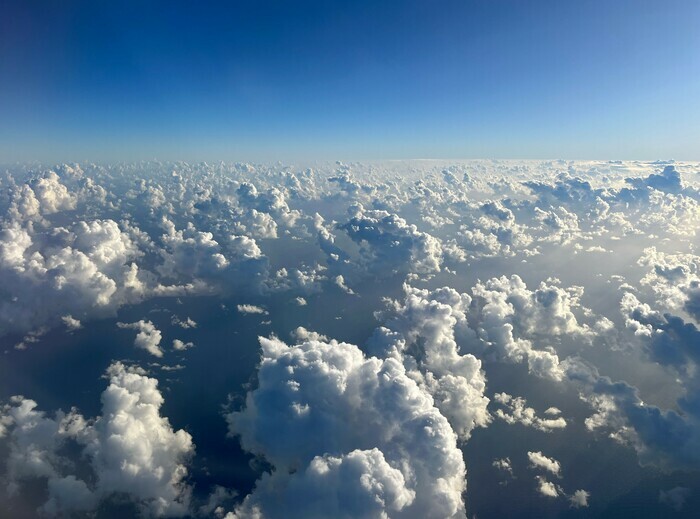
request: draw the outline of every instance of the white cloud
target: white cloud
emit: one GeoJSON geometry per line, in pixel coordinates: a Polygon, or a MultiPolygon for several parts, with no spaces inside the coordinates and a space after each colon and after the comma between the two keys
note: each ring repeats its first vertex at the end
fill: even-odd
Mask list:
{"type": "Polygon", "coordinates": [[[147,377],[139,368],[128,368],[120,363],[113,363],[107,371],[109,385],[102,395],[102,415],[93,420],[86,420],[74,409],[68,414],[59,411],[54,419],[47,418],[44,413],[36,410],[37,403],[17,396],[2,409],[1,419],[10,447],[8,465],[9,491],[15,491],[25,480],[40,478],[48,480],[48,499],[41,508],[44,513],[54,516],[65,516],[74,512],[94,510],[100,501],[116,494],[124,495],[139,505],[147,516],[182,516],[188,511],[190,490],[185,481],[187,469],[185,464],[194,451],[191,436],[183,430],[173,431],[168,420],[159,414],[163,398],[157,387],[157,380],[147,377]],[[62,448],[70,440],[80,445],[94,475],[94,479],[82,480],[75,474],[68,473],[73,464],[64,458],[62,448]]]}
{"type": "Polygon", "coordinates": [[[117,325],[119,328],[137,330],[137,334],[134,340],[134,345],[138,348],[143,349],[157,357],[163,357],[163,351],[159,346],[162,338],[162,334],[151,321],[140,320],[133,323],[128,323],[118,322],[117,325]]]}
{"type": "Polygon", "coordinates": [[[80,320],[76,319],[69,315],[67,315],[61,317],[61,318],[65,325],[68,331],[74,331],[82,328],[82,324],[81,324],[80,320]]]}
{"type": "Polygon", "coordinates": [[[405,300],[392,302],[385,327],[378,329],[370,342],[370,350],[384,356],[403,356],[407,369],[413,378],[428,392],[432,395],[438,408],[445,415],[459,435],[468,438],[474,428],[487,426],[491,419],[487,410],[488,398],[484,396],[486,382],[480,361],[472,354],[461,355],[455,337],[456,330],[467,332],[466,312],[472,298],[447,287],[431,291],[418,289],[405,285],[405,300]],[[421,353],[408,354],[412,349],[419,348],[421,353]]]}
{"type": "Polygon", "coordinates": [[[190,329],[197,328],[197,322],[187,316],[184,320],[182,320],[174,314],[171,319],[171,324],[178,326],[184,329],[190,329]]]}
{"type": "Polygon", "coordinates": [[[558,487],[554,484],[548,481],[544,477],[540,476],[536,476],[536,480],[538,485],[537,489],[540,494],[547,497],[555,498],[559,496],[559,491],[558,487]]]}
{"type": "Polygon", "coordinates": [[[185,342],[179,339],[174,339],[173,342],[173,349],[177,351],[183,351],[191,348],[195,345],[191,342],[185,342]]]}
{"type": "Polygon", "coordinates": [[[531,467],[544,470],[549,472],[556,476],[560,476],[561,466],[557,460],[548,457],[544,455],[539,451],[535,452],[529,451],[527,454],[531,467]]]}
{"type": "Polygon", "coordinates": [[[243,448],[261,456],[274,466],[273,472],[262,477],[256,488],[236,510],[235,517],[252,517],[260,514],[269,517],[314,517],[328,506],[330,510],[344,509],[346,515],[361,517],[399,512],[420,517],[464,517],[464,507],[465,469],[455,434],[447,421],[433,405],[433,400],[408,375],[398,359],[366,358],[357,347],[346,343],[310,341],[290,347],[276,339],[261,339],[263,357],[258,374],[258,388],[248,393],[245,408],[227,415],[231,433],[239,436],[243,448]],[[310,495],[315,499],[297,500],[298,492],[310,495]],[[322,505],[317,508],[316,497],[322,505]]]}
{"type": "Polygon", "coordinates": [[[242,314],[253,314],[268,315],[268,311],[262,307],[250,304],[238,304],[237,307],[238,312],[242,314]]]}
{"type": "Polygon", "coordinates": [[[590,497],[590,493],[585,490],[579,489],[574,492],[569,498],[570,503],[572,508],[581,508],[588,507],[589,505],[588,501],[590,497]]]}
{"type": "MultiPolygon", "coordinates": [[[[553,418],[541,418],[536,415],[536,411],[532,408],[527,406],[527,401],[521,397],[514,397],[506,393],[498,393],[494,395],[494,401],[504,407],[505,411],[499,408],[494,413],[495,416],[509,424],[519,423],[527,427],[531,427],[544,432],[551,432],[558,429],[562,429],[566,427],[567,423],[565,419],[561,417],[553,418]]],[[[560,413],[555,408],[551,408],[544,412],[551,415],[560,413]]]]}

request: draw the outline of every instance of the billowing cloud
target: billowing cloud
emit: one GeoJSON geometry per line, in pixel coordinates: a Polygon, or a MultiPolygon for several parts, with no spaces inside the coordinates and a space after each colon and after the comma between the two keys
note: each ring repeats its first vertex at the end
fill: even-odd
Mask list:
{"type": "Polygon", "coordinates": [[[291,347],[276,339],[261,339],[262,358],[258,373],[258,388],[248,393],[244,409],[227,415],[231,434],[238,436],[245,449],[266,459],[275,468],[259,481],[255,489],[234,512],[234,517],[322,517],[330,511],[343,511],[347,517],[383,516],[464,517],[465,468],[461,453],[456,445],[457,437],[447,421],[434,405],[432,397],[409,377],[402,363],[394,358],[366,357],[355,345],[311,340],[291,347]],[[307,495],[309,499],[299,500],[298,495],[307,495]]]}
{"type": "Polygon", "coordinates": [[[190,490],[185,481],[187,470],[186,463],[194,451],[191,435],[182,430],[174,431],[168,420],[160,415],[163,398],[157,387],[157,380],[147,377],[139,368],[129,368],[117,362],[107,369],[110,384],[102,394],[102,415],[93,420],[87,420],[74,409],[67,413],[59,412],[51,419],[37,409],[37,402],[17,396],[3,408],[0,421],[9,440],[10,452],[8,463],[8,491],[14,494],[24,481],[37,478],[48,481],[48,499],[40,509],[50,516],[64,516],[77,512],[93,510],[103,500],[116,495],[126,496],[140,507],[145,514],[155,516],[182,516],[188,511],[190,490]],[[62,447],[71,442],[77,444],[88,461],[92,476],[86,479],[70,472],[72,465],[64,456],[62,447]]]}
{"type": "Polygon", "coordinates": [[[162,338],[162,334],[151,321],[140,320],[133,323],[128,323],[118,322],[117,325],[119,328],[136,330],[137,334],[134,340],[134,345],[138,348],[143,349],[157,357],[163,357],[163,352],[159,345],[162,338]]]}
{"type": "Polygon", "coordinates": [[[547,457],[538,451],[536,452],[529,451],[527,454],[531,467],[547,471],[556,476],[560,476],[561,466],[559,462],[552,458],[547,457]]]}
{"type": "MultiPolygon", "coordinates": [[[[521,397],[514,397],[506,393],[498,393],[494,395],[494,401],[504,407],[497,409],[494,413],[495,416],[509,424],[519,423],[527,427],[531,427],[544,432],[551,432],[554,430],[566,428],[567,423],[565,419],[561,417],[551,418],[544,418],[536,416],[536,411],[532,408],[527,406],[527,401],[521,397]]],[[[547,414],[557,414],[551,408],[544,412],[547,414]]]]}

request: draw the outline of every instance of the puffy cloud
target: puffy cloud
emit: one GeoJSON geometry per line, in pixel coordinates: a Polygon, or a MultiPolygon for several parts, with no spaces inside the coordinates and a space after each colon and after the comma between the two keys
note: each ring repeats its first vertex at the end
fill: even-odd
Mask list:
{"type": "Polygon", "coordinates": [[[415,491],[408,488],[402,472],[388,464],[381,450],[375,448],[370,450],[355,450],[341,457],[327,455],[314,457],[300,475],[290,478],[278,474],[264,476],[256,487],[256,496],[266,495],[266,502],[258,504],[246,503],[230,516],[237,518],[249,517],[261,512],[266,517],[300,517],[311,518],[342,517],[382,517],[397,516],[415,501],[415,491]],[[290,503],[306,503],[301,514],[290,508],[290,503]]]}
{"type": "Polygon", "coordinates": [[[256,488],[235,511],[234,517],[313,517],[327,515],[327,510],[342,512],[345,517],[389,516],[396,517],[464,517],[465,466],[456,443],[457,437],[447,421],[434,406],[432,397],[420,388],[397,359],[366,358],[356,345],[311,340],[295,346],[288,346],[279,340],[261,338],[262,358],[258,373],[258,388],[248,393],[244,409],[227,415],[231,434],[238,435],[245,449],[266,459],[275,468],[258,482],[256,488]],[[311,499],[298,500],[300,493],[311,499]]]}
{"type": "Polygon", "coordinates": [[[191,348],[195,345],[191,342],[185,342],[179,339],[174,339],[172,345],[174,350],[179,351],[183,351],[191,348]]]}
{"type": "Polygon", "coordinates": [[[580,231],[577,213],[567,211],[564,207],[560,207],[555,210],[545,210],[535,207],[535,214],[536,218],[546,230],[547,236],[545,240],[550,241],[559,242],[566,245],[580,237],[580,231]]]}
{"type": "Polygon", "coordinates": [[[158,267],[159,272],[165,276],[176,278],[177,276],[206,277],[218,274],[229,265],[229,260],[222,254],[219,243],[215,240],[211,232],[197,231],[193,224],[189,223],[185,229],[177,231],[173,223],[168,220],[162,221],[167,232],[161,238],[165,248],[161,253],[163,257],[163,264],[158,267]]]}
{"type": "Polygon", "coordinates": [[[555,498],[559,496],[559,489],[556,485],[551,482],[547,481],[547,479],[541,476],[536,476],[536,480],[538,485],[537,489],[540,494],[547,497],[555,498]]]}
{"type": "MultiPolygon", "coordinates": [[[[239,202],[242,207],[249,211],[247,218],[244,216],[243,221],[248,220],[248,226],[255,227],[257,222],[267,217],[268,221],[261,227],[271,229],[276,228],[269,224],[269,220],[273,219],[274,225],[278,224],[290,229],[294,227],[296,222],[300,215],[298,211],[290,209],[283,191],[274,187],[263,193],[259,192],[255,185],[248,182],[243,182],[236,192],[237,197],[239,202]]],[[[269,231],[267,237],[275,237],[276,233],[269,231]]]]}
{"type": "Polygon", "coordinates": [[[472,289],[476,304],[472,305],[478,313],[476,317],[476,330],[480,338],[493,348],[499,358],[513,362],[527,362],[530,371],[537,375],[559,380],[564,376],[558,356],[553,349],[535,350],[531,339],[550,339],[557,336],[568,335],[586,338],[594,333],[587,324],[580,324],[573,312],[573,308],[579,306],[579,299],[582,293],[582,287],[561,288],[555,284],[542,283],[535,291],[530,291],[520,277],[515,275],[509,277],[493,278],[484,283],[479,283],[472,289]]]}
{"type": "MultiPolygon", "coordinates": [[[[502,409],[497,409],[494,413],[495,416],[509,424],[519,423],[527,427],[531,427],[544,432],[551,432],[554,430],[565,428],[567,424],[565,419],[561,417],[553,418],[542,418],[537,416],[534,409],[526,406],[527,402],[523,397],[514,397],[506,393],[498,393],[494,395],[494,401],[506,408],[506,412],[502,409]]],[[[558,409],[556,413],[552,413],[552,407],[544,413],[551,414],[558,414],[558,409]]]]}
{"type": "Polygon", "coordinates": [[[183,430],[173,431],[168,420],[159,414],[163,398],[157,387],[157,380],[147,377],[139,368],[128,368],[120,363],[113,363],[108,370],[109,385],[102,395],[102,415],[93,420],[86,420],[74,410],[67,414],[59,411],[53,419],[36,410],[37,403],[17,396],[2,409],[2,420],[9,440],[10,454],[8,461],[9,491],[14,492],[24,480],[42,478],[48,480],[48,499],[40,509],[49,516],[64,516],[76,512],[93,510],[103,500],[117,494],[127,497],[139,505],[145,514],[156,516],[182,516],[188,511],[190,490],[184,481],[187,474],[186,463],[194,449],[190,435],[183,430]],[[83,480],[78,475],[67,473],[73,465],[64,458],[62,447],[72,440],[80,446],[94,476],[83,480]]]}
{"type": "Polygon", "coordinates": [[[569,498],[570,504],[572,508],[584,508],[589,506],[588,499],[590,498],[590,494],[587,490],[579,489],[574,492],[569,498]]]}
{"type": "Polygon", "coordinates": [[[356,293],[350,288],[346,285],[344,278],[342,275],[338,275],[333,280],[336,285],[337,286],[342,290],[348,294],[353,295],[356,293]]]}
{"type": "Polygon", "coordinates": [[[361,245],[362,256],[370,271],[387,269],[392,271],[413,272],[420,274],[429,274],[441,271],[442,251],[440,240],[426,233],[419,231],[415,225],[408,224],[403,218],[385,211],[365,209],[361,204],[352,208],[349,221],[342,227],[351,239],[361,245]]]}
{"type": "MultiPolygon", "coordinates": [[[[697,334],[700,282],[695,246],[700,217],[697,165],[634,162],[486,161],[453,164],[429,162],[318,165],[312,168],[283,165],[157,163],[63,166],[37,175],[31,167],[12,166],[0,172],[0,332],[21,349],[50,336],[51,327],[88,330],[71,335],[72,342],[91,336],[91,319],[115,316],[117,309],[155,297],[176,297],[181,309],[170,323],[187,336],[170,341],[176,357],[209,332],[187,316],[190,296],[235,296],[271,313],[269,322],[280,328],[273,311],[283,299],[302,325],[290,334],[296,342],[318,344],[302,354],[264,355],[260,372],[271,373],[264,363],[286,365],[291,371],[249,393],[255,404],[237,411],[249,417],[246,448],[271,463],[253,493],[235,507],[232,492],[220,486],[187,512],[223,517],[226,513],[284,515],[283,506],[304,500],[300,515],[363,515],[399,517],[463,514],[458,488],[465,483],[451,438],[463,441],[494,419],[568,437],[573,431],[559,410],[527,407],[531,389],[572,386],[593,409],[584,425],[634,447],[642,464],[670,469],[696,467],[700,445],[697,334]],[[363,342],[369,334],[365,320],[383,299],[388,309],[375,313],[381,324],[352,362],[332,360],[327,335],[339,334],[363,342]],[[412,395],[392,415],[383,401],[399,386],[412,395]],[[549,379],[522,384],[523,369],[495,366],[494,362],[522,363],[532,375],[549,379]],[[423,432],[407,416],[423,417],[438,437],[418,442],[423,432]],[[500,388],[489,408],[485,394],[486,372],[500,388]],[[295,432],[276,446],[265,434],[270,430],[295,432]],[[264,400],[285,382],[293,393],[264,400]],[[442,473],[432,467],[441,456],[449,458],[442,473]],[[349,433],[347,423],[373,424],[349,433]],[[291,461],[277,451],[302,453],[291,461]],[[348,402],[369,400],[369,410],[348,402]],[[602,260],[593,273],[588,260],[602,260]],[[328,404],[313,398],[333,394],[328,404]],[[344,298],[338,289],[362,298],[344,298]],[[427,289],[399,286],[404,281],[427,289]]],[[[93,513],[107,495],[98,490],[93,458],[85,452],[103,417],[88,421],[73,411],[49,418],[34,408],[24,409],[27,443],[13,450],[17,425],[9,409],[22,407],[19,399],[0,413],[0,436],[6,435],[13,485],[37,476],[47,481],[43,514],[93,513]],[[83,455],[79,460],[65,459],[76,443],[83,455]]],[[[150,353],[165,355],[157,327],[145,320],[126,324],[150,353]]],[[[570,493],[541,477],[537,489],[575,508],[588,505],[588,490],[570,493]]],[[[506,477],[512,467],[500,451],[485,452],[506,477]]],[[[165,373],[183,366],[172,363],[151,365],[165,373]]],[[[149,499],[134,498],[153,514],[149,499]]],[[[27,354],[7,351],[11,370],[14,357],[27,354]]],[[[222,483],[212,471],[207,484],[222,483]]],[[[508,435],[529,434],[513,426],[508,435]]],[[[334,354],[347,357],[346,345],[334,354]]],[[[158,301],[156,311],[171,304],[158,301]]]]}
{"type": "Polygon", "coordinates": [[[567,379],[579,386],[582,398],[590,403],[597,412],[586,420],[586,425],[590,430],[603,429],[613,431],[609,434],[618,441],[632,445],[636,450],[641,463],[670,469],[684,467],[693,467],[697,466],[700,440],[700,432],[697,394],[693,391],[678,401],[683,414],[673,409],[663,410],[655,406],[645,404],[641,399],[636,388],[623,381],[613,382],[609,377],[601,376],[595,367],[576,359],[566,360],[565,367],[567,379]]]}
{"type": "Polygon", "coordinates": [[[683,192],[684,188],[683,182],[680,173],[676,170],[674,165],[669,165],[664,167],[663,172],[656,174],[652,173],[647,177],[643,179],[637,178],[628,178],[627,182],[637,188],[647,187],[652,189],[669,193],[679,194],[683,192]]]}
{"type": "Polygon", "coordinates": [[[133,323],[128,323],[118,322],[117,325],[119,328],[137,330],[137,334],[134,341],[134,345],[138,348],[143,349],[157,357],[163,357],[163,351],[159,346],[162,338],[162,334],[151,321],[140,320],[133,323]]]}
{"type": "Polygon", "coordinates": [[[197,322],[187,316],[184,320],[182,320],[174,314],[171,319],[171,324],[178,326],[184,329],[190,329],[197,328],[197,322]]]}
{"type": "Polygon", "coordinates": [[[328,279],[325,274],[326,268],[320,264],[316,264],[310,267],[306,266],[289,270],[285,268],[280,269],[272,276],[266,280],[268,290],[272,292],[281,291],[297,291],[307,295],[317,293],[322,291],[322,283],[328,279]]]}
{"type": "Polygon", "coordinates": [[[655,247],[650,247],[645,249],[638,261],[638,265],[650,268],[640,283],[650,287],[657,297],[657,305],[673,310],[683,309],[696,319],[700,316],[700,257],[693,254],[668,254],[660,251],[655,247]]]}
{"type": "Polygon", "coordinates": [[[262,307],[250,304],[238,304],[237,307],[238,312],[242,314],[256,314],[267,315],[268,311],[262,307]]]}
{"type": "Polygon", "coordinates": [[[30,180],[27,184],[22,184],[14,194],[14,198],[10,214],[21,219],[42,219],[43,216],[52,214],[62,211],[74,209],[76,205],[76,199],[61,182],[57,174],[50,170],[44,176],[30,180]]]}
{"type": "Polygon", "coordinates": [[[230,247],[233,257],[245,260],[259,259],[263,256],[261,251],[255,240],[246,236],[234,236],[231,237],[230,243],[230,247]]]}
{"type": "Polygon", "coordinates": [[[397,355],[405,360],[408,373],[435,398],[435,404],[448,419],[459,435],[468,438],[474,428],[488,425],[491,419],[487,410],[488,398],[484,396],[486,380],[479,360],[472,354],[461,355],[455,337],[456,328],[460,333],[469,333],[466,313],[471,300],[468,294],[461,294],[453,289],[445,287],[432,291],[419,289],[404,285],[405,300],[392,302],[385,327],[378,329],[370,342],[370,349],[384,355],[397,355]]]}
{"type": "Polygon", "coordinates": [[[18,330],[23,331],[41,326],[58,324],[60,317],[54,310],[58,306],[78,320],[85,316],[109,314],[125,303],[138,301],[144,297],[146,290],[143,278],[134,260],[142,256],[129,231],[124,231],[113,220],[97,220],[90,222],[78,222],[69,229],[55,228],[50,235],[34,233],[15,222],[0,230],[0,272],[3,300],[0,304],[0,334],[18,330]]]}
{"type": "Polygon", "coordinates": [[[80,320],[76,319],[69,315],[60,317],[68,330],[69,331],[74,331],[82,328],[82,324],[81,324],[80,320]]]}
{"type": "Polygon", "coordinates": [[[506,458],[495,459],[492,464],[493,467],[507,474],[512,478],[514,477],[512,464],[510,458],[506,457],[506,458]]]}
{"type": "Polygon", "coordinates": [[[327,342],[329,339],[324,335],[314,331],[307,330],[306,328],[300,326],[291,332],[291,336],[297,341],[303,342],[310,340],[319,341],[323,341],[327,342]]]}
{"type": "Polygon", "coordinates": [[[535,452],[529,451],[527,454],[531,467],[538,469],[542,469],[551,473],[556,476],[560,476],[561,464],[556,460],[543,455],[540,451],[535,452]]]}

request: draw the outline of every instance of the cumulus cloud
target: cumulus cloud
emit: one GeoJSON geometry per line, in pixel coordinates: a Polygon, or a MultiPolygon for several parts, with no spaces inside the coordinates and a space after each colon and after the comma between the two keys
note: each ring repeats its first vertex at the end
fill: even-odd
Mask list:
{"type": "Polygon", "coordinates": [[[174,339],[173,342],[173,349],[177,351],[183,351],[191,348],[195,345],[191,342],[185,342],[179,339],[174,339]]]}
{"type": "Polygon", "coordinates": [[[411,272],[422,274],[429,274],[441,271],[442,251],[440,240],[426,233],[419,231],[415,225],[408,224],[403,218],[385,211],[365,209],[361,204],[351,208],[349,221],[341,227],[351,239],[361,245],[362,257],[370,269],[411,272]]]}
{"type": "Polygon", "coordinates": [[[433,396],[436,405],[447,418],[459,435],[468,438],[474,428],[487,426],[491,419],[487,409],[489,400],[484,394],[486,380],[479,360],[472,354],[461,354],[455,338],[456,331],[467,332],[466,312],[471,300],[469,296],[446,287],[432,291],[419,289],[405,285],[405,300],[391,302],[385,326],[376,331],[370,343],[370,349],[383,356],[393,355],[403,359],[411,376],[433,396]]]}
{"type": "Polygon", "coordinates": [[[142,255],[127,231],[121,230],[118,224],[111,220],[98,220],[87,223],[79,222],[68,229],[56,228],[50,238],[16,222],[0,229],[0,275],[2,282],[3,301],[0,305],[0,333],[18,330],[26,330],[40,326],[57,324],[59,317],[54,310],[58,306],[78,321],[84,315],[107,315],[125,303],[138,301],[143,298],[146,291],[145,281],[134,260],[142,255]]]}
{"type": "Polygon", "coordinates": [[[544,282],[534,291],[528,289],[526,285],[518,275],[509,277],[493,278],[484,283],[478,283],[473,289],[477,319],[476,331],[481,339],[494,350],[495,355],[502,359],[514,362],[526,362],[531,373],[556,380],[562,380],[564,374],[560,365],[560,359],[553,348],[535,349],[533,339],[541,340],[566,335],[582,338],[587,338],[595,333],[588,325],[579,323],[573,310],[580,305],[579,300],[583,291],[582,287],[572,287],[565,289],[558,286],[555,279],[550,285],[544,282]]]}
{"type": "Polygon", "coordinates": [[[184,329],[190,329],[197,328],[197,322],[189,317],[187,317],[183,320],[173,314],[171,321],[171,324],[178,326],[184,329]]]}
{"type": "Polygon", "coordinates": [[[182,516],[188,511],[190,490],[185,481],[187,470],[186,463],[194,451],[191,436],[183,430],[174,431],[167,418],[160,415],[163,398],[157,387],[157,381],[147,376],[138,368],[128,368],[120,363],[113,363],[107,371],[109,385],[102,395],[102,415],[92,420],[87,420],[74,409],[67,413],[58,411],[53,419],[38,411],[36,402],[17,396],[2,408],[2,419],[10,448],[7,470],[9,482],[8,491],[15,492],[24,481],[39,478],[48,481],[48,498],[40,510],[50,516],[64,516],[77,512],[94,510],[100,502],[114,495],[126,496],[140,507],[147,516],[182,516]],[[77,444],[88,461],[93,477],[86,479],[68,472],[73,465],[64,458],[62,447],[71,441],[77,444]]]}
{"type": "Polygon", "coordinates": [[[268,311],[262,307],[250,304],[238,304],[237,307],[238,312],[242,314],[252,314],[267,315],[268,311]]]}
{"type": "Polygon", "coordinates": [[[116,322],[119,328],[137,330],[137,334],[134,340],[134,345],[138,348],[143,349],[157,357],[163,357],[163,352],[159,345],[162,338],[162,334],[151,321],[140,320],[133,323],[116,322]]]}
{"type": "Polygon", "coordinates": [[[547,479],[541,476],[536,476],[537,486],[537,490],[541,495],[552,498],[557,498],[560,494],[559,489],[556,485],[551,482],[547,481],[547,479]]]}
{"type": "MultiPolygon", "coordinates": [[[[135,345],[161,358],[163,334],[172,341],[171,356],[210,340],[210,321],[191,298],[206,296],[206,305],[262,316],[274,329],[290,335],[296,346],[266,338],[257,378],[251,372],[246,404],[227,413],[230,430],[257,460],[258,484],[249,496],[235,495],[228,478],[207,465],[205,490],[198,479],[192,500],[183,474],[193,447],[160,447],[138,423],[145,422],[164,443],[176,445],[172,428],[158,426],[144,402],[119,408],[111,419],[104,403],[102,416],[89,420],[73,410],[48,417],[30,399],[13,399],[0,413],[0,434],[6,444],[9,490],[17,493],[27,479],[43,479],[47,498],[38,504],[46,515],[90,514],[124,491],[146,515],[269,516],[320,516],[463,517],[464,463],[457,444],[483,432],[493,421],[524,426],[497,429],[510,437],[552,432],[566,444],[577,422],[633,448],[646,471],[696,468],[700,451],[699,356],[700,261],[695,251],[700,218],[697,164],[602,161],[478,161],[454,163],[418,162],[318,164],[311,168],[285,164],[167,163],[61,165],[40,171],[34,166],[8,166],[0,175],[0,335],[21,350],[51,342],[53,329],[82,332],[63,337],[80,349],[99,319],[114,319],[119,309],[139,303],[149,312],[164,311],[176,333],[170,338],[148,319],[118,324],[136,334],[135,345]],[[123,418],[135,432],[118,432],[142,450],[110,447],[112,431],[123,418]],[[542,389],[561,391],[559,408],[542,406],[542,389]],[[588,415],[565,400],[572,391],[589,405],[588,415]],[[351,337],[360,347],[332,341],[329,337],[351,337]],[[283,321],[275,313],[280,299],[287,302],[283,321]],[[498,389],[490,402],[487,375],[498,389]],[[117,483],[128,474],[136,484],[117,483]]],[[[588,507],[589,490],[567,493],[542,464],[535,489],[563,506],[588,507]]],[[[492,444],[483,455],[511,486],[533,483],[513,479],[514,463],[492,444]]],[[[117,393],[138,399],[145,393],[116,376],[117,393]]],[[[9,371],[33,353],[5,348],[9,371]]],[[[674,508],[684,492],[664,489],[659,499],[674,508]]],[[[164,376],[184,365],[158,362],[150,365],[164,376]]],[[[597,499],[608,499],[596,488],[606,484],[605,476],[590,489],[597,499]]],[[[152,380],[142,371],[122,368],[140,380],[152,380]]],[[[31,380],[42,392],[54,387],[41,380],[31,380]]],[[[216,416],[221,402],[205,402],[216,416]]]]}
{"type": "Polygon", "coordinates": [[[262,358],[258,373],[258,388],[248,393],[244,409],[227,415],[231,434],[238,436],[245,449],[266,459],[275,468],[259,481],[255,489],[234,512],[234,517],[315,517],[342,510],[347,517],[381,516],[464,517],[462,494],[466,486],[464,461],[456,444],[457,436],[435,406],[432,397],[409,377],[402,363],[394,358],[367,357],[353,344],[312,340],[291,347],[276,339],[261,338],[262,358]],[[298,495],[308,495],[310,499],[298,500],[298,495]]]}
{"type": "Polygon", "coordinates": [[[529,451],[527,454],[531,467],[538,469],[542,469],[551,473],[556,476],[560,476],[561,464],[553,458],[549,458],[538,451],[536,452],[529,451]]]}
{"type": "Polygon", "coordinates": [[[80,320],[76,319],[69,315],[61,317],[61,318],[66,327],[68,331],[74,331],[82,328],[82,324],[81,324],[80,320]]]}
{"type": "Polygon", "coordinates": [[[579,489],[574,492],[569,498],[570,504],[572,508],[584,508],[589,506],[588,501],[590,497],[590,493],[585,490],[579,489]]]}
{"type": "Polygon", "coordinates": [[[585,421],[587,428],[592,431],[600,429],[607,430],[614,439],[634,447],[642,463],[666,468],[693,467],[697,464],[698,443],[700,439],[698,420],[696,392],[680,399],[679,404],[686,413],[682,414],[673,409],[665,410],[644,403],[635,387],[623,381],[614,382],[608,377],[600,375],[597,369],[589,364],[573,359],[566,363],[567,378],[580,387],[582,397],[595,409],[595,413],[585,421]]]}
{"type": "MultiPolygon", "coordinates": [[[[553,418],[541,418],[536,415],[536,411],[532,408],[527,406],[527,401],[521,397],[514,397],[506,393],[498,393],[494,395],[494,401],[506,409],[497,409],[494,414],[495,416],[509,424],[519,423],[527,427],[531,427],[544,432],[551,432],[554,430],[566,428],[567,423],[565,419],[561,417],[553,418]]],[[[550,408],[544,412],[550,415],[556,415],[560,411],[550,408]]]]}
{"type": "MultiPolygon", "coordinates": [[[[510,478],[515,478],[513,469],[512,464],[510,458],[506,457],[507,458],[502,458],[496,459],[492,462],[492,466],[498,470],[505,474],[510,478]]],[[[507,480],[500,483],[502,484],[507,484],[507,480]]]]}

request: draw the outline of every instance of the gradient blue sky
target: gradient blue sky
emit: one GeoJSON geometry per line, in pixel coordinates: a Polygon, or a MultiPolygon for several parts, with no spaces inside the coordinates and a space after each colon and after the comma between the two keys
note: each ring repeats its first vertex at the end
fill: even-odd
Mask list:
{"type": "Polygon", "coordinates": [[[208,160],[455,158],[541,158],[700,159],[700,3],[696,0],[570,0],[236,1],[47,1],[7,0],[0,2],[0,160],[128,160],[146,158],[208,160]]]}

